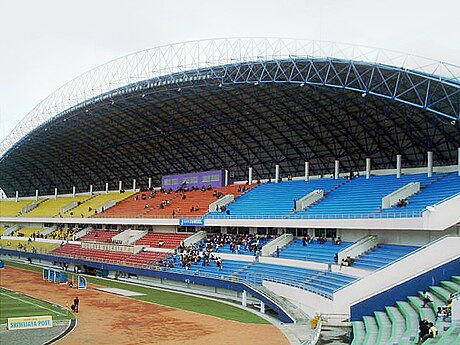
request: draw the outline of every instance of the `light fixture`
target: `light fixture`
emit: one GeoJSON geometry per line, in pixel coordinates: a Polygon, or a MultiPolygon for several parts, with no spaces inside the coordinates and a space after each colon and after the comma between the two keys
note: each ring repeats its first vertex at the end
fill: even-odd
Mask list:
{"type": "Polygon", "coordinates": [[[260,85],[259,84],[259,82],[257,81],[253,84],[256,86],[260,85]]]}
{"type": "Polygon", "coordinates": [[[367,93],[365,92],[360,95],[364,98],[367,96],[367,93]]]}
{"type": "Polygon", "coordinates": [[[146,97],[145,96],[145,94],[142,94],[142,98],[146,97]]]}
{"type": "Polygon", "coordinates": [[[178,87],[177,92],[181,92],[181,88],[179,88],[178,87]]]}
{"type": "Polygon", "coordinates": [[[220,88],[222,88],[222,83],[221,83],[217,86],[220,88]]]}
{"type": "Polygon", "coordinates": [[[300,87],[302,87],[306,84],[304,83],[302,83],[301,82],[300,87]]]}

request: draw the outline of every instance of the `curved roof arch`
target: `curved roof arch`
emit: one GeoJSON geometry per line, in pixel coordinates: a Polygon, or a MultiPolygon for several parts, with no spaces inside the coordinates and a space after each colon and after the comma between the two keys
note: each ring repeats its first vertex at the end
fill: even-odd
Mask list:
{"type": "Polygon", "coordinates": [[[416,167],[426,163],[426,150],[434,151],[436,164],[447,165],[456,163],[456,148],[460,146],[460,128],[458,124],[460,105],[459,67],[440,62],[376,49],[312,41],[269,38],[253,39],[232,38],[189,42],[147,50],[102,65],[66,84],[29,113],[1,146],[0,171],[0,186],[10,196],[17,190],[22,195],[32,195],[36,189],[51,194],[57,186],[61,192],[70,192],[73,185],[83,192],[92,183],[96,189],[103,189],[106,182],[115,188],[120,180],[127,184],[136,177],[140,186],[145,185],[149,176],[158,185],[163,174],[229,168],[237,178],[244,179],[247,167],[252,166],[256,177],[270,177],[274,164],[279,164],[283,175],[302,174],[303,162],[308,159],[313,174],[331,173],[334,159],[340,159],[342,171],[362,170],[366,157],[372,157],[374,168],[392,168],[395,153],[403,153],[405,166],[416,167]]]}
{"type": "Polygon", "coordinates": [[[62,113],[79,105],[84,105],[99,96],[121,88],[147,80],[166,79],[193,71],[225,65],[232,67],[267,61],[294,61],[298,59],[308,59],[319,62],[324,60],[331,62],[326,69],[313,70],[313,74],[299,73],[306,78],[303,82],[289,76],[290,82],[302,82],[354,89],[361,92],[371,92],[405,102],[411,99],[416,100],[410,104],[425,108],[455,120],[460,119],[460,110],[458,104],[452,104],[451,96],[458,95],[458,86],[460,82],[460,67],[452,64],[418,56],[389,50],[334,42],[281,38],[256,38],[230,38],[199,40],[172,44],[144,50],[113,60],[105,64],[98,66],[68,82],[41,102],[29,113],[20,122],[0,144],[0,157],[29,132],[62,113]],[[333,68],[340,62],[375,66],[370,75],[362,74],[353,69],[345,73],[353,79],[342,80],[344,71],[333,68]],[[399,72],[396,78],[407,77],[407,89],[398,86],[399,80],[386,79],[382,74],[373,72],[391,68],[399,72]],[[439,109],[444,107],[443,103],[451,103],[451,109],[439,109]],[[437,91],[438,98],[430,100],[430,95],[437,91]],[[376,87],[382,89],[386,92],[379,92],[376,87]],[[436,83],[435,87],[430,84],[436,83]]]}

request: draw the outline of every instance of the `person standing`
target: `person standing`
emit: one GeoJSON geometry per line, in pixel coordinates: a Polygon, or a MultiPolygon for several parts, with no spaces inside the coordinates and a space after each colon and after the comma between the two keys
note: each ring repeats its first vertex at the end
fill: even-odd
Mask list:
{"type": "Polygon", "coordinates": [[[75,310],[76,313],[80,312],[79,311],[79,298],[77,295],[74,300],[75,310]]]}

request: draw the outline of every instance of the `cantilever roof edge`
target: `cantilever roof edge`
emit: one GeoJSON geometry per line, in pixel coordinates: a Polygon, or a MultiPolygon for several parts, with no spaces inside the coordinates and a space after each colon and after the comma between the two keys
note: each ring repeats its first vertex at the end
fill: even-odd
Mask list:
{"type": "Polygon", "coordinates": [[[423,77],[434,79],[441,83],[460,89],[460,66],[400,52],[369,47],[332,42],[299,39],[254,37],[252,38],[222,38],[191,41],[162,46],[133,53],[100,65],[68,82],[50,95],[29,112],[0,144],[0,154],[1,158],[19,141],[31,131],[67,110],[112,90],[144,81],[188,71],[204,69],[216,66],[262,61],[290,59],[336,59],[395,67],[403,71],[416,72],[423,77]]]}

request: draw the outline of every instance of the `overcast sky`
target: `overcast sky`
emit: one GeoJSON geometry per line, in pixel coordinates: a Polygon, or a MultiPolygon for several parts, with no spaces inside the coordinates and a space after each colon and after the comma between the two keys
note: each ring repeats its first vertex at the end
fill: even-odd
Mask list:
{"type": "Polygon", "coordinates": [[[176,42],[207,38],[246,36],[261,36],[317,39],[365,45],[407,52],[460,65],[460,0],[276,0],[254,1],[250,0],[212,1],[190,0],[133,0],[129,1],[107,0],[81,0],[77,1],[49,0],[31,1],[19,0],[0,0],[0,142],[4,139],[17,123],[36,105],[63,84],[96,66],[113,59],[136,51],[176,42]]]}

